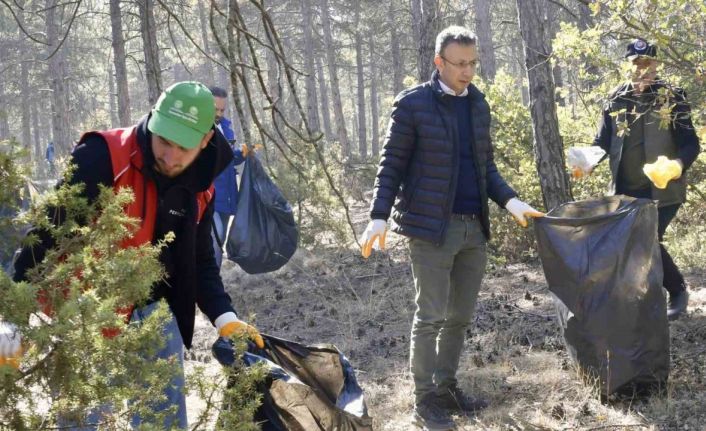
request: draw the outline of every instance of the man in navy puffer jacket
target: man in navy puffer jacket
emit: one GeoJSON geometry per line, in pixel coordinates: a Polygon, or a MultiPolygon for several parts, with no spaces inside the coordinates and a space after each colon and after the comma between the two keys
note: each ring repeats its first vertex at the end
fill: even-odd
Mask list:
{"type": "Polygon", "coordinates": [[[448,429],[454,427],[449,412],[474,412],[488,405],[485,401],[465,394],[458,386],[456,376],[466,328],[471,320],[486,264],[486,243],[490,234],[488,198],[507,209],[523,227],[527,225],[526,217],[536,217],[542,214],[518,199],[499,173],[494,162],[490,134],[490,109],[482,93],[471,83],[478,63],[478,54],[475,35],[464,27],[451,26],[437,36],[434,62],[437,68],[430,81],[404,91],[396,98],[375,182],[370,214],[372,219],[362,237],[363,257],[369,256],[374,242],[378,239],[380,248],[384,248],[387,220],[392,214],[393,230],[408,237],[416,295],[416,310],[412,327],[410,364],[415,386],[414,423],[428,429],[448,429]]]}

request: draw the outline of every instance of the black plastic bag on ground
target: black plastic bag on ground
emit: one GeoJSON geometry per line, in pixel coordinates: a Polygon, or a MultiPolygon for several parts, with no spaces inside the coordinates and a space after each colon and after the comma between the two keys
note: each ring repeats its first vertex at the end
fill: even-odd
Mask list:
{"type": "Polygon", "coordinates": [[[298,241],[298,232],[291,207],[282,194],[266,173],[260,161],[253,157],[247,157],[244,164],[235,218],[226,243],[227,258],[235,262],[245,271],[250,274],[255,274],[275,271],[287,263],[296,250],[298,241]]]}
{"type": "Polygon", "coordinates": [[[555,208],[543,218],[535,219],[535,228],[540,256],[549,288],[553,295],[561,328],[569,354],[577,363],[582,373],[590,382],[599,384],[602,395],[648,390],[664,386],[669,374],[669,334],[664,293],[662,289],[662,267],[657,232],[657,207],[653,201],[622,196],[612,196],[600,199],[568,203],[555,208]]]}
{"type": "MultiPolygon", "coordinates": [[[[353,368],[345,357],[335,346],[328,344],[308,346],[263,334],[265,345],[264,349],[260,349],[250,343],[242,359],[244,365],[250,366],[256,363],[264,363],[268,370],[268,377],[260,389],[263,394],[262,405],[258,410],[254,419],[260,423],[263,431],[303,430],[310,431],[365,431],[372,430],[372,419],[368,414],[363,392],[357,382],[353,368]]],[[[223,366],[237,366],[231,340],[221,337],[214,344],[212,348],[214,355],[223,366]]]]}

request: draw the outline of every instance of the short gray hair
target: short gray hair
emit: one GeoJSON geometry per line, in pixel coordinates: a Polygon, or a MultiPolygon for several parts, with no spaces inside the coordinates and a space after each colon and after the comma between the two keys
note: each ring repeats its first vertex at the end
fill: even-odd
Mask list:
{"type": "Polygon", "coordinates": [[[476,35],[468,29],[462,26],[452,25],[442,30],[436,37],[435,50],[435,55],[441,55],[446,46],[453,42],[465,45],[476,45],[476,35]]]}

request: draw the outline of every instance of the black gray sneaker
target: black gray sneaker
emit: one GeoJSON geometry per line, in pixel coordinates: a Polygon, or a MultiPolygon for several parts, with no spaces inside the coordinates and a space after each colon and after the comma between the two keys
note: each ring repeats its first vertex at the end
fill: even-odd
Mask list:
{"type": "Polygon", "coordinates": [[[670,294],[670,297],[668,303],[668,309],[667,313],[669,321],[676,320],[682,313],[686,311],[688,303],[689,295],[686,290],[682,290],[682,291],[674,294],[670,294]]]}
{"type": "Polygon", "coordinates": [[[439,406],[437,398],[435,394],[429,394],[422,398],[420,402],[415,405],[413,416],[413,423],[418,426],[426,430],[436,431],[454,430],[455,424],[447,412],[439,406]]]}
{"type": "Polygon", "coordinates": [[[488,402],[483,399],[470,396],[465,393],[457,386],[454,385],[440,392],[438,396],[438,402],[440,406],[448,410],[464,413],[474,413],[488,407],[488,402]]]}

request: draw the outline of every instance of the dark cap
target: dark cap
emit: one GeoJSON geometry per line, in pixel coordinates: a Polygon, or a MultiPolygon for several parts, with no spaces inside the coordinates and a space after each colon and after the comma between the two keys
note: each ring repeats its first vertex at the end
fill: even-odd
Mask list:
{"type": "Polygon", "coordinates": [[[632,60],[636,58],[644,56],[653,58],[656,57],[657,51],[657,47],[653,45],[642,39],[637,39],[627,45],[627,49],[626,51],[625,58],[632,60]]]}

